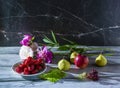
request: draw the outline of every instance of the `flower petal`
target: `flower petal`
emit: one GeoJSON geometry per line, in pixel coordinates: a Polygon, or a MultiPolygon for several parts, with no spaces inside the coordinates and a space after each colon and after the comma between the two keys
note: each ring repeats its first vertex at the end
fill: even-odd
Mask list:
{"type": "Polygon", "coordinates": [[[48,50],[46,46],[43,46],[41,50],[38,51],[38,55],[37,56],[38,58],[42,58],[45,59],[46,64],[47,63],[51,63],[52,62],[53,54],[50,50],[48,50]]]}
{"type": "Polygon", "coordinates": [[[32,36],[27,34],[26,36],[25,34],[23,40],[20,41],[21,46],[22,45],[29,46],[31,39],[32,41],[32,36]]]}

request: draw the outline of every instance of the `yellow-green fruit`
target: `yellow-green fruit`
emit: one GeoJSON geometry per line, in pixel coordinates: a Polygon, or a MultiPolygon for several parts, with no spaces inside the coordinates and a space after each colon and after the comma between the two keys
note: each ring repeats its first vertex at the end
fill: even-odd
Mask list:
{"type": "Polygon", "coordinates": [[[97,66],[101,66],[101,67],[106,65],[107,63],[107,59],[101,54],[96,58],[95,62],[97,66]]]}
{"type": "Polygon", "coordinates": [[[74,63],[74,61],[75,57],[79,54],[76,52],[72,52],[70,56],[70,62],[73,63],[74,63]]]}
{"type": "Polygon", "coordinates": [[[58,68],[61,70],[69,70],[70,68],[70,64],[67,60],[63,59],[59,61],[58,64],[58,68]]]}

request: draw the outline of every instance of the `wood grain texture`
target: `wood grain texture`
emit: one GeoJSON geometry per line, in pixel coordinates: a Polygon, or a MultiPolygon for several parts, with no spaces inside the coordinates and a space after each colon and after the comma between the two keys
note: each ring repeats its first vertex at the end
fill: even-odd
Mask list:
{"type": "MultiPolygon", "coordinates": [[[[117,76],[115,76],[101,77],[99,81],[97,82],[90,81],[86,80],[87,81],[81,81],[76,79],[70,75],[67,75],[67,77],[56,83],[51,83],[47,81],[41,80],[34,81],[30,81],[26,80],[19,75],[13,72],[12,69],[12,65],[17,62],[21,61],[19,55],[18,55],[20,47],[0,47],[0,88],[31,88],[35,87],[36,88],[67,88],[67,87],[71,88],[75,87],[76,88],[109,88],[119,88],[120,84],[120,74],[118,77],[118,75],[120,72],[120,57],[119,55],[120,47],[109,47],[112,48],[115,52],[119,53],[111,56],[107,56],[106,58],[108,59],[108,65],[104,67],[96,67],[94,64],[95,57],[89,57],[90,61],[90,63],[88,67],[84,69],[78,69],[73,65],[71,65],[71,67],[69,71],[71,73],[78,74],[83,72],[86,71],[88,72],[89,71],[93,68],[96,68],[99,72],[103,72],[103,73],[107,72],[108,75],[112,73],[113,74],[117,76]]],[[[52,64],[48,64],[48,69],[47,71],[51,69],[51,67],[57,67],[57,63],[62,57],[63,56],[58,56],[56,55],[54,59],[52,64]]],[[[93,51],[92,53],[94,53],[93,51]]],[[[100,74],[101,76],[101,73],[100,74]]]]}
{"type": "Polygon", "coordinates": [[[0,83],[0,88],[119,88],[120,84],[119,85],[119,81],[113,80],[105,80],[104,78],[104,81],[102,80],[98,82],[89,81],[83,82],[74,80],[70,80],[71,79],[67,80],[62,80],[59,82],[55,83],[51,83],[47,81],[39,81],[35,82],[27,81],[21,81],[11,82],[13,81],[9,82],[3,82],[5,83],[1,82],[0,83]]]}

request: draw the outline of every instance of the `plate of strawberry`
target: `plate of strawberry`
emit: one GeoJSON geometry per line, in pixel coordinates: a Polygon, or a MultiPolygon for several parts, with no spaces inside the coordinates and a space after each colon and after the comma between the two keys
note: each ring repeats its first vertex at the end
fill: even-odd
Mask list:
{"type": "Polygon", "coordinates": [[[44,59],[38,58],[40,59],[35,59],[31,57],[28,57],[28,58],[24,60],[13,65],[12,68],[14,72],[20,75],[24,78],[30,80],[38,79],[38,76],[46,71],[46,67],[47,68],[45,64],[44,59]]]}

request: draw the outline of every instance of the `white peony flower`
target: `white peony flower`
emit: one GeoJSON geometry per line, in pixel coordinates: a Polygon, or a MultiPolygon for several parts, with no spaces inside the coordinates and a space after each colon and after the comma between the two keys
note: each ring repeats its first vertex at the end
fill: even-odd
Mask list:
{"type": "Polygon", "coordinates": [[[20,48],[19,55],[21,59],[25,59],[30,56],[31,57],[33,57],[34,53],[30,47],[28,46],[24,46],[24,45],[20,48]]]}

